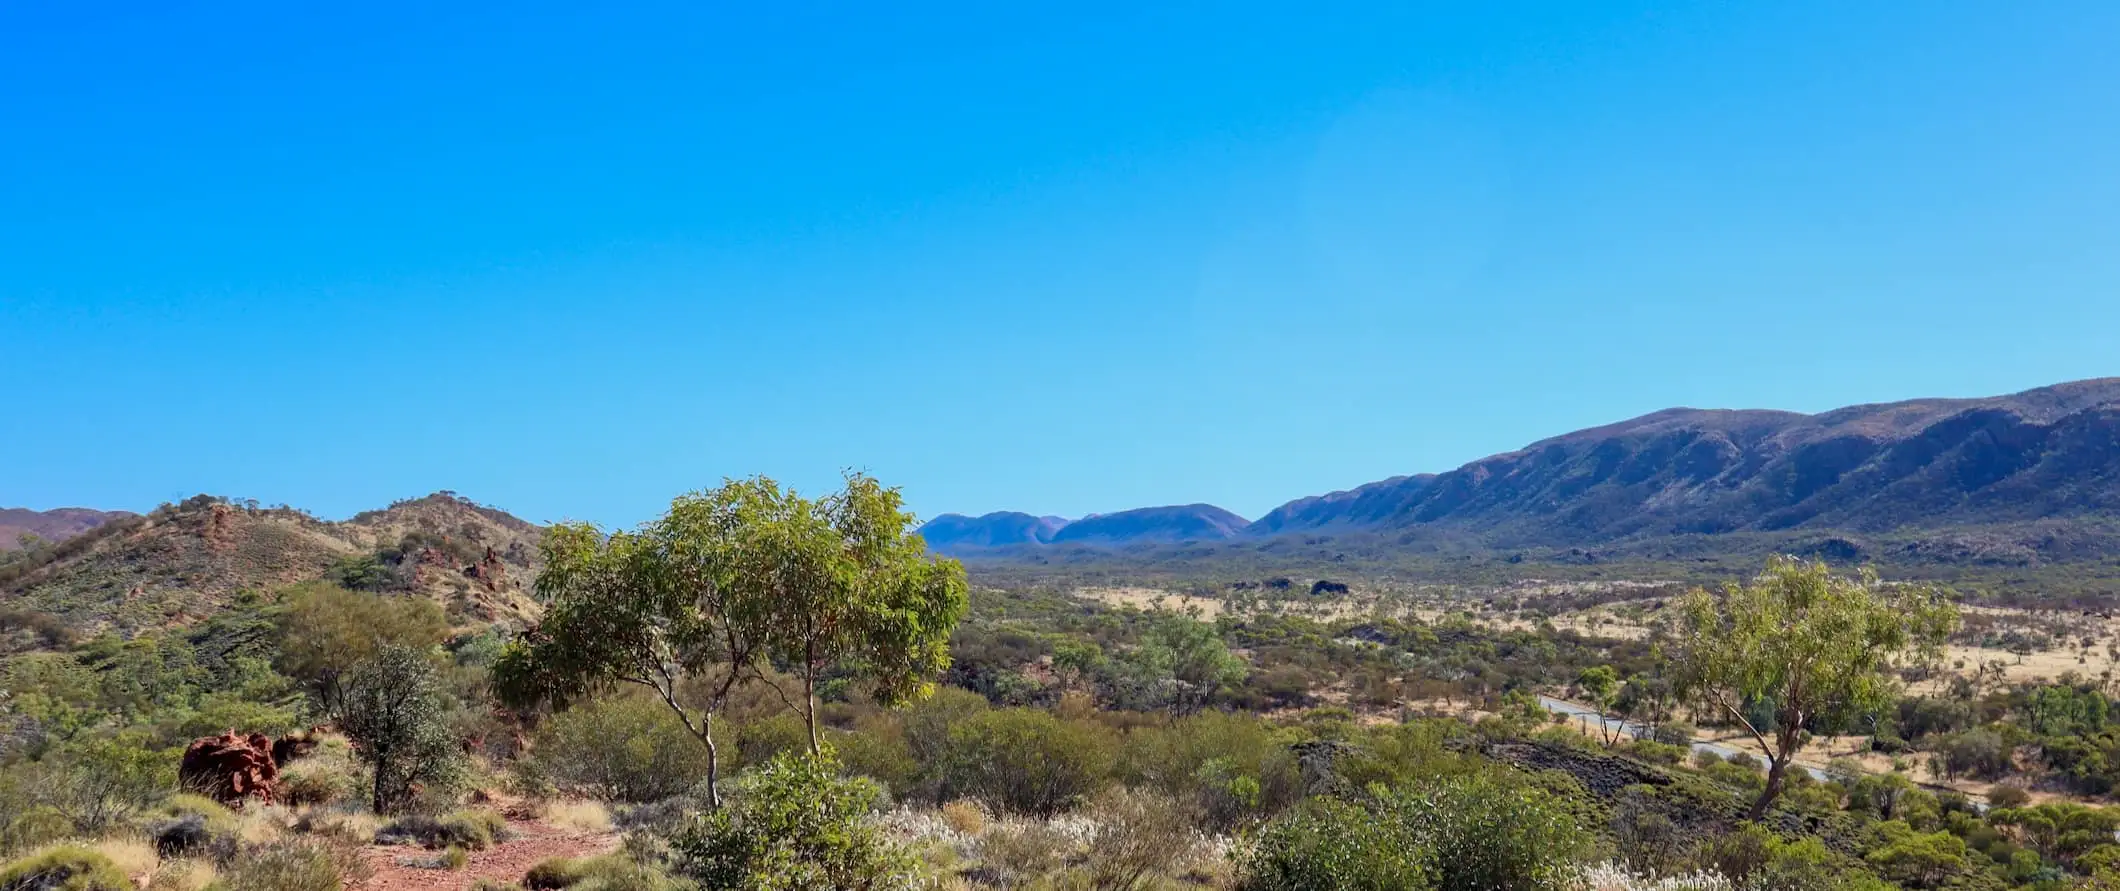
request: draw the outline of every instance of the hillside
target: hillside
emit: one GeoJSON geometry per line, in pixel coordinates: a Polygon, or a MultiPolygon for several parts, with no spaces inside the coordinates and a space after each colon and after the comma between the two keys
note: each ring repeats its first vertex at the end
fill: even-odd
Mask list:
{"type": "Polygon", "coordinates": [[[0,508],[0,551],[19,550],[24,536],[29,535],[48,543],[57,543],[92,530],[113,520],[134,516],[128,512],[110,512],[79,508],[63,508],[45,511],[37,511],[20,508],[0,508]]]}
{"type": "Polygon", "coordinates": [[[1672,409],[1612,425],[1571,433],[1468,464],[1415,486],[1403,483],[1327,504],[1292,503],[1282,509],[1302,518],[1269,532],[1347,526],[1418,532],[1431,526],[1474,531],[1495,547],[1592,545],[1640,537],[1827,529],[1879,534],[1907,529],[1980,526],[2086,516],[2120,516],[2120,378],[2086,381],[1986,399],[1934,399],[1844,408],[1812,416],[1785,412],[1672,409]]]}
{"type": "Polygon", "coordinates": [[[1224,539],[1239,535],[1248,524],[1244,518],[1221,508],[1205,504],[1144,508],[1088,517],[1061,527],[1051,538],[1053,544],[1120,544],[1149,542],[1158,543],[1224,539]]]}
{"type": "Polygon", "coordinates": [[[149,628],[202,618],[243,591],[261,592],[296,582],[331,577],[380,590],[422,594],[441,600],[454,616],[480,620],[519,620],[533,611],[524,588],[535,575],[538,527],[445,492],[334,523],[287,508],[260,508],[202,496],[140,516],[125,517],[0,566],[0,597],[11,605],[56,615],[77,627],[149,628]]]}
{"type": "Polygon", "coordinates": [[[1928,399],[1849,407],[1812,415],[1779,411],[1676,408],[1543,440],[1442,473],[1395,477],[1343,491],[1291,500],[1246,526],[1232,526],[1228,513],[1204,506],[1120,512],[1069,524],[1046,541],[936,547],[957,553],[1079,562],[1097,560],[1096,547],[1193,541],[1266,554],[1290,554],[1285,538],[1331,539],[1338,544],[1319,553],[1334,561],[1358,554],[1381,561],[1393,554],[1558,553],[1564,561],[1594,559],[1597,555],[1676,561],[1794,549],[1844,558],[2006,565],[2103,559],[2120,538],[2120,378],[2109,377],[1978,399],[1928,399]],[[1171,511],[1221,513],[1179,521],[1171,511]],[[1058,552],[1050,545],[1094,546],[1058,552]]]}

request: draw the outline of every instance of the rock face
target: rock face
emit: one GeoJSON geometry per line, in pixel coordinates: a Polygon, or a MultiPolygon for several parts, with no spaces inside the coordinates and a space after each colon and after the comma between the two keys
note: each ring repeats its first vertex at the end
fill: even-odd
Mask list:
{"type": "Polygon", "coordinates": [[[239,806],[248,798],[271,804],[278,796],[279,766],[307,753],[316,745],[312,734],[299,734],[275,740],[264,734],[238,734],[232,730],[221,735],[196,739],[186,749],[180,763],[179,778],[183,786],[225,804],[239,806]]]}

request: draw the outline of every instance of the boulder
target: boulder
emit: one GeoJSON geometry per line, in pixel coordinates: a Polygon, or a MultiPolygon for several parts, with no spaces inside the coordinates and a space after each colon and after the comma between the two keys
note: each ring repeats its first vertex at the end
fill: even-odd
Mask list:
{"type": "Polygon", "coordinates": [[[225,804],[239,807],[247,798],[269,803],[276,799],[279,774],[274,756],[275,742],[264,734],[238,734],[232,730],[221,735],[197,739],[187,747],[180,763],[179,778],[183,786],[225,804]]]}

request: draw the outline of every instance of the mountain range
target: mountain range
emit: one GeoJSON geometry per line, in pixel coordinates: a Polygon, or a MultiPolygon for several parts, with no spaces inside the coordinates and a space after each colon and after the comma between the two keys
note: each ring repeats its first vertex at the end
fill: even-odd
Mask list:
{"type": "Polygon", "coordinates": [[[1582,547],[1674,537],[1838,531],[1873,534],[2085,519],[2120,520],[2120,377],[2061,384],[2005,396],[1970,399],[1927,399],[1847,407],[1817,414],[1761,410],[1669,409],[1622,422],[1552,437],[1445,472],[1395,477],[1339,492],[1295,499],[1248,523],[1222,508],[1201,504],[1120,511],[1049,529],[1025,527],[1013,514],[938,517],[921,530],[932,549],[962,555],[1027,553],[1068,543],[1107,546],[1262,539],[1280,536],[1391,535],[1403,543],[1428,535],[1470,540],[1491,548],[1582,547]]]}

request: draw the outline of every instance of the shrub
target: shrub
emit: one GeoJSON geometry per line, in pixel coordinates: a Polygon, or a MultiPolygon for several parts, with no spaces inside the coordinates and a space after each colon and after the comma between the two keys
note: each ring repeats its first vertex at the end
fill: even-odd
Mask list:
{"type": "Polygon", "coordinates": [[[2004,785],[1997,785],[1990,790],[1987,796],[1988,804],[1994,808],[2014,808],[2021,807],[2031,800],[2030,794],[2021,787],[2004,785]]]}
{"type": "Polygon", "coordinates": [[[152,748],[144,737],[129,734],[71,744],[51,754],[40,767],[47,771],[48,790],[43,800],[66,816],[81,833],[96,834],[129,819],[165,799],[176,787],[176,757],[152,748]]]}
{"type": "Polygon", "coordinates": [[[637,696],[586,701],[550,717],[536,733],[529,766],[563,792],[631,803],[655,801],[687,791],[706,779],[708,772],[707,750],[666,706],[637,696]]]}
{"type": "Polygon", "coordinates": [[[699,882],[706,891],[791,891],[814,888],[871,888],[912,881],[914,858],[892,845],[865,818],[882,797],[873,782],[839,776],[837,763],[831,756],[815,757],[788,752],[743,776],[732,804],[698,818],[671,841],[681,873],[699,882]]]}
{"type": "Polygon", "coordinates": [[[950,786],[959,793],[972,795],[1012,812],[1048,816],[1066,809],[1096,791],[1113,768],[1115,743],[1108,730],[1086,722],[1062,721],[1046,711],[1019,708],[991,711],[972,718],[951,729],[946,768],[950,786]]]}
{"type": "Polygon", "coordinates": [[[980,837],[977,849],[981,868],[993,882],[1003,887],[1032,887],[1039,880],[1061,867],[1074,852],[1075,844],[1071,838],[1045,821],[1018,821],[997,824],[980,837]]]}
{"type": "Polygon", "coordinates": [[[0,867],[0,889],[11,891],[134,891],[132,883],[105,855],[78,845],[59,845],[36,852],[0,867]]]}
{"type": "Polygon", "coordinates": [[[1333,799],[1313,799],[1270,824],[1260,836],[1245,865],[1246,878],[1243,888],[1247,891],[1383,891],[1430,888],[1424,860],[1410,855],[1414,848],[1405,827],[1377,819],[1363,807],[1333,799]]]}
{"type": "Polygon", "coordinates": [[[459,780],[462,770],[462,752],[448,727],[441,688],[433,666],[416,650],[391,644],[346,675],[340,710],[340,726],[373,771],[372,807],[379,813],[395,812],[411,804],[419,786],[446,787],[459,780]]]}
{"type": "Polygon", "coordinates": [[[1199,838],[1190,816],[1173,801],[1156,793],[1115,788],[1106,792],[1095,802],[1092,815],[1096,828],[1088,846],[1090,879],[1094,888],[1121,891],[1142,888],[1188,861],[1199,838]]]}
{"type": "Polygon", "coordinates": [[[1204,824],[1215,829],[1227,829],[1245,820],[1283,809],[1299,797],[1303,787],[1300,770],[1287,740],[1271,726],[1251,715],[1208,712],[1182,719],[1166,727],[1136,730],[1127,737],[1120,771],[1130,785],[1149,785],[1199,810],[1204,824]]]}
{"type": "Polygon", "coordinates": [[[504,837],[507,831],[505,820],[493,811],[464,810],[439,818],[420,815],[408,815],[392,821],[377,832],[375,839],[378,844],[400,844],[415,843],[430,850],[457,847],[472,850],[483,850],[504,837]]]}
{"type": "Polygon", "coordinates": [[[352,848],[339,848],[320,841],[291,839],[243,849],[225,868],[222,886],[228,891],[340,891],[344,883],[364,879],[363,862],[352,848]]]}
{"type": "Polygon", "coordinates": [[[1492,771],[1440,777],[1391,792],[1365,806],[1330,800],[1316,800],[1267,827],[1248,865],[1247,888],[1256,891],[1308,891],[1312,889],[1433,888],[1449,891],[1502,888],[1536,891],[1572,888],[1580,860],[1593,843],[1561,799],[1526,780],[1492,771]]]}
{"type": "Polygon", "coordinates": [[[519,887],[533,891],[556,891],[561,888],[576,891],[684,891],[688,887],[655,868],[639,863],[619,853],[583,859],[553,858],[533,866],[523,878],[519,887]]]}

